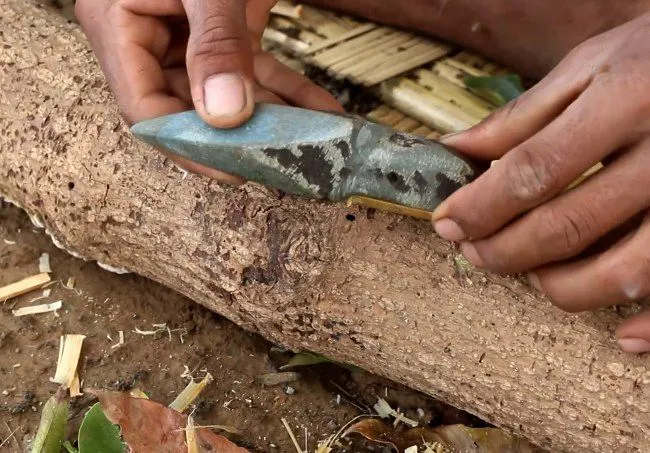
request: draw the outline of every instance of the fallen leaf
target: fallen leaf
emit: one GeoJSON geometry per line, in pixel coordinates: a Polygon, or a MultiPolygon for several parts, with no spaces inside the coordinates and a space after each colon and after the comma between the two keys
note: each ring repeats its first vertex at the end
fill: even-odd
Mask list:
{"type": "Polygon", "coordinates": [[[43,408],[39,425],[31,452],[34,453],[60,453],[66,432],[67,423],[69,412],[69,404],[64,387],[60,387],[56,393],[48,400],[43,408]]]}
{"type": "Polygon", "coordinates": [[[344,436],[354,433],[360,434],[366,438],[375,442],[391,446],[401,452],[415,445],[422,446],[426,443],[431,443],[437,447],[437,451],[447,453],[541,453],[541,451],[525,440],[514,436],[499,428],[472,428],[462,425],[452,425],[433,428],[414,428],[406,430],[395,428],[377,419],[366,419],[354,424],[345,432],[344,436]]]}
{"type": "Polygon", "coordinates": [[[120,427],[108,420],[101,408],[100,403],[95,403],[85,415],[79,430],[78,441],[79,453],[122,453],[126,451],[126,446],[122,440],[120,434],[120,427]]]}
{"type": "MultiPolygon", "coordinates": [[[[148,452],[167,453],[187,452],[186,437],[187,416],[164,405],[148,399],[131,397],[128,393],[104,391],[87,391],[98,397],[102,409],[108,420],[120,426],[123,439],[130,449],[130,453],[144,453],[148,452]]],[[[217,452],[222,453],[250,453],[246,450],[237,446],[224,437],[218,435],[207,429],[199,427],[193,431],[199,453],[217,452]]]]}

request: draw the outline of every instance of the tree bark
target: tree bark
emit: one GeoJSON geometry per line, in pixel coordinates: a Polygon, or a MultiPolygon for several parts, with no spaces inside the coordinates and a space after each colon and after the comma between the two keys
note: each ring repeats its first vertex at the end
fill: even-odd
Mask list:
{"type": "Polygon", "coordinates": [[[89,46],[77,27],[25,0],[0,0],[0,194],[22,206],[38,224],[43,224],[56,243],[73,253],[115,270],[122,269],[138,272],[182,293],[240,325],[288,347],[315,351],[404,383],[526,437],[552,451],[583,452],[648,452],[650,434],[650,357],[626,355],[618,350],[611,332],[624,315],[611,309],[576,315],[562,313],[518,280],[481,273],[463,264],[453,246],[437,238],[427,222],[291,197],[253,184],[233,189],[194,175],[186,177],[159,153],[135,141],[122,121],[89,46]],[[357,217],[353,222],[345,218],[351,212],[357,217]]]}

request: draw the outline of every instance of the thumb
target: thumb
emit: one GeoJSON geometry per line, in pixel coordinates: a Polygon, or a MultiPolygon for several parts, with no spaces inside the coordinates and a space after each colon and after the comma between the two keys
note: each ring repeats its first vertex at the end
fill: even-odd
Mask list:
{"type": "Polygon", "coordinates": [[[182,0],[189,20],[190,30],[187,53],[187,69],[191,87],[192,97],[196,109],[206,123],[219,128],[229,128],[239,126],[251,116],[254,107],[253,84],[253,60],[252,49],[246,21],[245,2],[240,0],[182,0]]]}

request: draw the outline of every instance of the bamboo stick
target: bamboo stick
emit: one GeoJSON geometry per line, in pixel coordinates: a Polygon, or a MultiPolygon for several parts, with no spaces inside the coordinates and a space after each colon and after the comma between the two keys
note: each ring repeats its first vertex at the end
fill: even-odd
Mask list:
{"type": "Polygon", "coordinates": [[[380,96],[384,102],[406,113],[410,116],[421,121],[428,126],[441,133],[448,133],[464,130],[478,123],[480,119],[469,114],[462,109],[436,96],[425,88],[408,79],[392,79],[380,84],[380,96]]]}

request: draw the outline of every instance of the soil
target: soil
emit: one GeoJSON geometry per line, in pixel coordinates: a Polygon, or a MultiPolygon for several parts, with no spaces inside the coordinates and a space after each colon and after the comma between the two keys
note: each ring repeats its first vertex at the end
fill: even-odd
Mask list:
{"type": "MultiPolygon", "coordinates": [[[[63,308],[57,312],[14,318],[11,309],[28,305],[43,292],[39,290],[7,301],[0,308],[0,443],[15,429],[15,434],[0,451],[22,452],[36,430],[42,406],[58,386],[48,380],[54,375],[61,334],[86,334],[80,362],[80,374],[84,388],[119,389],[139,388],[157,401],[168,403],[188,384],[188,378],[181,377],[187,367],[196,378],[209,371],[215,378],[193,407],[197,423],[227,425],[238,429],[241,435],[226,435],[252,452],[295,452],[281,419],[286,419],[302,444],[307,431],[310,452],[315,450],[318,441],[327,438],[355,416],[368,412],[380,395],[394,407],[399,407],[410,417],[432,425],[456,423],[483,426],[479,420],[393,382],[366,373],[328,364],[300,368],[301,380],[282,386],[264,387],[256,381],[259,375],[278,371],[291,355],[163,286],[133,274],[119,275],[103,270],[95,264],[77,259],[56,248],[42,232],[35,230],[25,213],[12,206],[3,203],[0,207],[0,287],[39,272],[38,261],[42,253],[49,253],[53,282],[50,296],[36,303],[63,300],[63,308]],[[139,335],[135,330],[154,330],[153,324],[165,323],[171,331],[152,336],[139,335]],[[118,343],[119,331],[124,331],[124,346],[112,348],[118,343]],[[67,289],[65,284],[71,276],[75,279],[74,289],[67,289]]],[[[71,428],[77,427],[84,412],[94,401],[88,394],[74,399],[71,428]]],[[[382,451],[382,447],[368,444],[357,438],[344,440],[338,451],[382,451]]]]}

